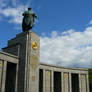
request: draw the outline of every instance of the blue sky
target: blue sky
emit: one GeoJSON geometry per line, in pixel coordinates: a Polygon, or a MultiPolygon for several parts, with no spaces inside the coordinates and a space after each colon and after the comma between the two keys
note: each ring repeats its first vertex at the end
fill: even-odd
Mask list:
{"type": "Polygon", "coordinates": [[[39,16],[39,20],[37,20],[35,21],[35,25],[33,29],[33,31],[39,34],[41,41],[41,62],[45,62],[53,64],[68,66],[70,66],[75,67],[73,66],[80,67],[92,67],[91,63],[92,59],[91,57],[92,51],[91,52],[92,48],[92,0],[0,0],[0,44],[0,49],[6,46],[7,45],[7,41],[16,36],[16,34],[20,33],[22,32],[21,23],[22,19],[22,15],[21,15],[27,8],[28,7],[32,7],[32,10],[39,16]],[[54,56],[58,55],[57,56],[57,57],[54,56]],[[48,47],[51,46],[50,48],[48,47]]]}

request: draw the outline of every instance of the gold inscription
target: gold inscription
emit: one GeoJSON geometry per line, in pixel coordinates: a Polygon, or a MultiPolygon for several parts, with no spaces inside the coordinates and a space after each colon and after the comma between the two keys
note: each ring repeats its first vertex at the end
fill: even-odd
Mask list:
{"type": "Polygon", "coordinates": [[[0,60],[0,67],[2,67],[2,62],[0,60]]]}
{"type": "Polygon", "coordinates": [[[65,78],[68,78],[68,74],[66,72],[64,75],[65,78]]]}
{"type": "Polygon", "coordinates": [[[81,78],[84,79],[85,79],[85,75],[81,75],[81,78]]]}
{"type": "Polygon", "coordinates": [[[38,64],[38,56],[34,55],[31,55],[31,60],[30,62],[32,69],[36,70],[35,69],[37,68],[38,64]]]}
{"type": "Polygon", "coordinates": [[[32,81],[35,81],[35,76],[32,76],[32,81]]]}
{"type": "Polygon", "coordinates": [[[50,76],[50,71],[46,71],[46,75],[49,76],[50,76]]]}

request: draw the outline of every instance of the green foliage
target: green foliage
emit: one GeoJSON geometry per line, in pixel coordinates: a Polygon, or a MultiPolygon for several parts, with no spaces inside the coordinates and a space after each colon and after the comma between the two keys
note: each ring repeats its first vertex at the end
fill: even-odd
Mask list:
{"type": "Polygon", "coordinates": [[[87,70],[89,71],[89,82],[90,92],[92,92],[92,69],[87,70]]]}

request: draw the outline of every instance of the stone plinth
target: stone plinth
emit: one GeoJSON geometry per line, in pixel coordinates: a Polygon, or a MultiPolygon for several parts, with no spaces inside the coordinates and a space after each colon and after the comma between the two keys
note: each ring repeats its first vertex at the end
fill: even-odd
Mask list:
{"type": "Polygon", "coordinates": [[[19,56],[18,69],[18,75],[17,73],[18,77],[17,88],[16,92],[38,92],[39,88],[38,89],[39,85],[38,87],[39,75],[39,52],[40,44],[40,40],[38,35],[30,31],[31,32],[24,32],[20,34],[16,35],[16,37],[11,40],[8,41],[8,47],[4,48],[3,50],[6,52],[19,56]]]}

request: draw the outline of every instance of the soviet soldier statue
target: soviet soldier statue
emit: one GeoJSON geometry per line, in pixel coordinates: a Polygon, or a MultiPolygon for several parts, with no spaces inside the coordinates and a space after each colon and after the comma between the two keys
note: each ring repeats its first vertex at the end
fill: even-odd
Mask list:
{"type": "Polygon", "coordinates": [[[23,17],[22,26],[23,32],[28,31],[31,29],[32,29],[32,28],[34,25],[34,18],[38,18],[38,16],[30,9],[32,8],[28,8],[28,11],[26,11],[21,15],[25,16],[23,17]]]}

